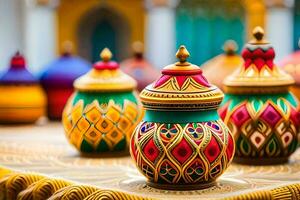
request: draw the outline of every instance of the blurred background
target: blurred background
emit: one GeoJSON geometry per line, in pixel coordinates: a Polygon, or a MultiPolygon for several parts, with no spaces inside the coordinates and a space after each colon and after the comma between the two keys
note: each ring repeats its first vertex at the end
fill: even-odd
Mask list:
{"type": "Polygon", "coordinates": [[[135,41],[142,41],[145,45],[145,55],[154,66],[161,68],[175,60],[174,55],[179,44],[185,44],[191,53],[191,61],[199,65],[222,52],[222,46],[226,40],[231,39],[235,40],[240,50],[243,45],[251,36],[251,31],[255,26],[260,25],[265,29],[268,40],[273,44],[277,53],[276,61],[298,49],[298,39],[300,35],[300,0],[0,0],[0,71],[7,69],[10,58],[18,49],[24,54],[28,62],[29,69],[36,73],[42,70],[43,66],[50,62],[62,52],[62,43],[67,40],[72,41],[74,48],[74,53],[92,62],[98,60],[100,50],[104,47],[109,47],[115,56],[115,60],[120,61],[131,55],[131,44],[135,41]]]}

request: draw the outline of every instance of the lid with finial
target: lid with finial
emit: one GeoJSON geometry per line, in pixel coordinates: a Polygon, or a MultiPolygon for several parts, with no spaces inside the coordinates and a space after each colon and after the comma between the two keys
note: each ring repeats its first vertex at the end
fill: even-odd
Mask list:
{"type": "Polygon", "coordinates": [[[83,91],[97,91],[101,92],[118,91],[127,91],[134,90],[137,85],[136,81],[128,75],[121,71],[117,62],[111,60],[112,56],[111,52],[108,48],[104,48],[100,54],[101,60],[93,64],[93,68],[89,72],[84,75],[80,77],[74,82],[74,86],[76,90],[83,91]]]}
{"type": "Polygon", "coordinates": [[[256,27],[253,31],[254,39],[247,43],[244,48],[242,52],[242,56],[244,61],[243,65],[238,69],[231,75],[225,79],[224,83],[225,87],[225,91],[229,93],[266,93],[283,92],[288,90],[288,86],[292,85],[295,82],[291,76],[284,72],[275,65],[273,61],[275,56],[275,52],[272,46],[268,41],[264,39],[264,30],[260,27],[256,27]]]}
{"type": "Polygon", "coordinates": [[[14,56],[13,56],[11,60],[9,69],[0,77],[0,84],[33,84],[38,83],[37,79],[30,73],[26,67],[26,62],[24,57],[18,52],[16,52],[14,56]]]}
{"type": "Polygon", "coordinates": [[[62,46],[63,50],[61,56],[47,65],[41,75],[40,80],[44,87],[49,88],[72,88],[73,86],[73,82],[75,79],[89,71],[91,68],[91,64],[85,60],[77,56],[72,55],[73,50],[73,46],[72,42],[68,41],[65,41],[62,46]]]}
{"type": "MultiPolygon", "coordinates": [[[[279,63],[279,66],[283,67],[283,69],[293,77],[296,83],[296,85],[300,85],[300,50],[294,52],[281,60],[279,63]]],[[[298,43],[299,49],[300,47],[300,37],[298,43]]]]}
{"type": "Polygon", "coordinates": [[[223,98],[223,94],[220,89],[215,86],[210,84],[203,75],[201,68],[188,62],[189,53],[185,47],[181,45],[176,54],[179,61],[163,68],[161,77],[153,83],[149,85],[141,92],[140,97],[143,104],[146,109],[153,110],[198,110],[217,109],[223,98]]]}
{"type": "Polygon", "coordinates": [[[120,63],[121,69],[126,73],[133,77],[137,82],[138,84],[137,88],[139,92],[140,91],[143,90],[147,85],[155,80],[159,75],[160,74],[158,69],[157,69],[143,56],[144,52],[143,43],[139,42],[141,41],[137,41],[132,44],[133,57],[132,55],[132,57],[125,60],[120,63]]]}
{"type": "Polygon", "coordinates": [[[223,47],[224,53],[220,54],[204,63],[201,68],[203,69],[203,72],[207,78],[213,84],[222,89],[223,87],[223,80],[240,66],[243,62],[243,60],[241,56],[237,54],[237,51],[238,47],[235,41],[231,40],[227,40],[224,44],[223,47]]]}

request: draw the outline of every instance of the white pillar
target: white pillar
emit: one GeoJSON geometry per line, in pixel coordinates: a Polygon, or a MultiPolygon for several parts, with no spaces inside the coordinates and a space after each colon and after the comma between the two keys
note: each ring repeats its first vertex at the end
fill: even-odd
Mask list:
{"type": "Polygon", "coordinates": [[[274,47],[276,52],[276,56],[275,61],[278,61],[289,54],[293,51],[293,12],[292,8],[293,4],[293,1],[288,0],[290,1],[285,0],[279,5],[270,6],[267,11],[267,20],[266,27],[267,39],[272,43],[274,47]]]}
{"type": "Polygon", "coordinates": [[[176,7],[178,3],[178,0],[147,0],[146,3],[147,10],[146,33],[146,56],[152,64],[158,68],[162,68],[166,65],[170,64],[175,61],[176,45],[176,35],[175,31],[176,19],[176,7]]]}
{"type": "Polygon", "coordinates": [[[23,27],[24,33],[24,39],[25,51],[24,53],[28,61],[28,65],[33,72],[38,72],[47,64],[55,58],[56,46],[56,22],[54,6],[49,3],[45,5],[40,5],[34,0],[27,0],[23,8],[24,8],[23,15],[24,13],[24,23],[23,27]]]}
{"type": "Polygon", "coordinates": [[[0,45],[1,43],[0,52],[0,71],[3,71],[7,69],[9,64],[10,59],[16,51],[20,50],[21,52],[23,49],[22,37],[21,28],[21,23],[22,19],[21,12],[21,6],[19,2],[19,0],[0,0],[0,45]]]}

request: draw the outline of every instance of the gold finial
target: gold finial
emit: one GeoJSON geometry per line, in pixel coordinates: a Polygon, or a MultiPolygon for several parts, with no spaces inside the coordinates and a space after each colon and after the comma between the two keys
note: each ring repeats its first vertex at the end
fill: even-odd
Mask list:
{"type": "Polygon", "coordinates": [[[106,62],[110,61],[112,57],[112,53],[111,52],[108,48],[105,48],[101,51],[100,56],[102,60],[102,61],[106,62]]]}
{"type": "Polygon", "coordinates": [[[263,28],[262,28],[259,26],[258,26],[254,28],[252,34],[253,32],[253,35],[257,41],[261,41],[262,40],[264,36],[264,32],[263,28]]]}
{"type": "Polygon", "coordinates": [[[144,48],[143,43],[139,41],[135,41],[132,45],[132,49],[134,54],[143,54],[144,50],[144,48]]]}
{"type": "Polygon", "coordinates": [[[181,63],[186,62],[187,59],[190,55],[188,51],[184,45],[181,45],[178,50],[176,54],[176,56],[180,61],[181,63]]]}
{"type": "Polygon", "coordinates": [[[71,41],[67,40],[65,41],[64,41],[62,45],[63,53],[66,54],[71,54],[73,51],[73,43],[71,41]]]}
{"type": "Polygon", "coordinates": [[[224,52],[228,55],[232,55],[235,54],[235,53],[237,50],[238,49],[237,44],[234,40],[228,40],[224,43],[223,48],[224,52]]]}

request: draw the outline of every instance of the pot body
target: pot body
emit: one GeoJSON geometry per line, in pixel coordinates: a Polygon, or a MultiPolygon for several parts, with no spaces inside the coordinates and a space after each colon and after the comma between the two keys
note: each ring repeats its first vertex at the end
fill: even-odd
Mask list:
{"type": "Polygon", "coordinates": [[[48,103],[47,108],[48,118],[52,120],[60,120],[62,116],[62,113],[68,99],[72,94],[74,91],[72,87],[68,88],[48,88],[47,91],[47,99],[48,103]]]}
{"type": "Polygon", "coordinates": [[[228,129],[220,119],[216,110],[212,111],[191,112],[185,111],[175,112],[177,111],[155,111],[147,110],[143,121],[139,124],[135,130],[131,140],[131,155],[140,171],[148,180],[149,185],[160,188],[169,189],[198,189],[211,186],[214,182],[225,170],[231,162],[234,152],[234,141],[228,129]]]}
{"type": "Polygon", "coordinates": [[[226,94],[219,112],[221,117],[229,128],[234,136],[236,143],[236,148],[235,161],[244,164],[275,164],[287,162],[290,155],[296,150],[297,144],[297,137],[299,130],[299,112],[297,107],[298,101],[291,93],[286,92],[281,94],[249,95],[240,95],[226,94]]]}
{"type": "Polygon", "coordinates": [[[135,92],[81,92],[77,91],[69,99],[63,113],[63,123],[67,139],[73,145],[82,153],[92,154],[110,152],[122,152],[122,150],[125,154],[128,149],[130,137],[135,127],[140,120],[142,115],[142,108],[136,96],[135,92]]]}
{"type": "Polygon", "coordinates": [[[35,85],[0,85],[0,123],[32,123],[36,121],[45,114],[46,106],[46,98],[43,89],[37,84],[35,85]]]}

